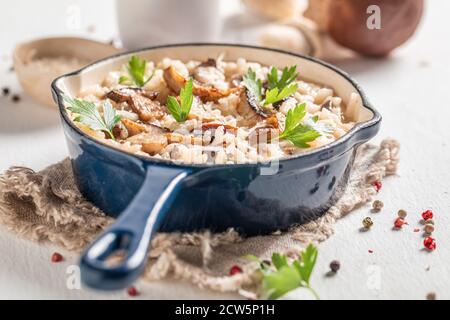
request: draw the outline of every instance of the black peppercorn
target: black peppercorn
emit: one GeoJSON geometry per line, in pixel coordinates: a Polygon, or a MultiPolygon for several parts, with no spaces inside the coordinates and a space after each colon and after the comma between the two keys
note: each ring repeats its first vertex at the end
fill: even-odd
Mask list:
{"type": "Polygon", "coordinates": [[[335,260],[330,263],[330,268],[332,272],[336,273],[340,268],[340,262],[336,260],[335,260]]]}
{"type": "Polygon", "coordinates": [[[16,94],[12,96],[12,100],[14,103],[18,103],[21,99],[22,98],[18,95],[16,94]]]}
{"type": "Polygon", "coordinates": [[[2,93],[4,97],[5,96],[9,95],[10,91],[11,90],[7,87],[3,87],[2,89],[2,93]]]}

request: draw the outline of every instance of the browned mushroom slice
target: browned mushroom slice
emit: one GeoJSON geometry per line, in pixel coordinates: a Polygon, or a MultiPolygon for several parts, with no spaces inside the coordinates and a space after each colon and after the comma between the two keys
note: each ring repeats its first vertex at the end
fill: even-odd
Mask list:
{"type": "Polygon", "coordinates": [[[165,134],[157,134],[149,132],[144,132],[137,135],[131,137],[126,140],[133,144],[138,144],[142,146],[142,151],[147,153],[151,155],[155,155],[168,145],[168,140],[165,134]]]}
{"type": "Polygon", "coordinates": [[[208,131],[206,130],[216,129],[220,127],[224,127],[225,130],[230,132],[234,134],[237,132],[238,128],[235,127],[231,125],[219,123],[204,123],[202,126],[202,131],[208,131]]]}
{"type": "Polygon", "coordinates": [[[152,100],[144,96],[140,95],[136,95],[131,97],[130,106],[134,112],[138,114],[140,120],[145,122],[149,121],[158,120],[164,117],[167,113],[164,107],[159,104],[159,103],[152,100]]]}
{"type": "Polygon", "coordinates": [[[215,68],[217,67],[217,63],[215,59],[211,58],[206,59],[208,60],[202,62],[199,66],[200,67],[215,67],[215,68]]]}
{"type": "Polygon", "coordinates": [[[268,126],[277,129],[279,128],[279,124],[277,116],[275,114],[271,114],[265,121],[268,126]]]}
{"type": "Polygon", "coordinates": [[[143,132],[147,132],[147,128],[144,124],[138,123],[129,119],[123,118],[122,117],[121,121],[128,131],[128,133],[129,137],[134,136],[143,132]]]}
{"type": "Polygon", "coordinates": [[[243,118],[238,121],[238,126],[253,127],[259,122],[264,120],[264,116],[255,111],[259,109],[256,104],[256,100],[251,97],[247,90],[246,91],[242,91],[240,97],[240,101],[236,109],[237,113],[243,118]]]}
{"type": "MultiPolygon", "coordinates": [[[[194,82],[193,87],[193,94],[200,97],[202,100],[211,101],[216,101],[231,94],[239,91],[239,88],[234,88],[226,90],[221,90],[216,88],[210,87],[206,87],[194,82]]],[[[172,65],[164,70],[164,79],[167,84],[169,88],[177,94],[179,94],[181,90],[185,85],[187,81],[172,65]]]]}
{"type": "Polygon", "coordinates": [[[146,93],[141,89],[135,88],[120,88],[122,89],[113,90],[107,93],[106,97],[116,102],[121,103],[126,102],[136,114],[138,114],[140,120],[145,122],[160,119],[167,113],[164,106],[162,106],[157,102],[153,101],[150,97],[156,97],[155,93],[154,95],[146,93]]]}

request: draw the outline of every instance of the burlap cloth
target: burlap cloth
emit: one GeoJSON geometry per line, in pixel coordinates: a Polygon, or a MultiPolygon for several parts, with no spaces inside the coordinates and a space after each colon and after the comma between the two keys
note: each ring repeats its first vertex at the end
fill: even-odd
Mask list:
{"type": "MultiPolygon", "coordinates": [[[[342,197],[324,216],[308,224],[292,227],[288,232],[278,232],[271,235],[243,238],[233,230],[220,234],[212,234],[208,232],[185,234],[174,233],[168,234],[159,233],[153,241],[148,264],[143,278],[147,280],[161,279],[169,276],[189,281],[199,286],[225,292],[249,290],[257,281],[252,270],[256,268],[243,257],[249,253],[267,259],[275,252],[281,252],[289,255],[296,254],[308,243],[325,241],[333,232],[333,226],[336,221],[358,207],[370,201],[376,193],[372,183],[386,176],[395,174],[397,168],[399,144],[394,140],[385,140],[378,146],[366,144],[359,148],[347,188],[342,197]],[[228,276],[229,267],[237,263],[244,267],[244,272],[233,276],[228,276]]],[[[72,172],[70,160],[66,159],[39,172],[23,167],[12,167],[0,176],[0,222],[15,232],[32,240],[41,242],[48,241],[72,251],[80,251],[103,230],[114,221],[83,198],[77,189],[72,172]]]]}

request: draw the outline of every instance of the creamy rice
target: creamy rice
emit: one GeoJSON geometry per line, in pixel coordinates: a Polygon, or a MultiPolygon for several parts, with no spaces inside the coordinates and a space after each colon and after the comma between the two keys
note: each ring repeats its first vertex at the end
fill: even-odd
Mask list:
{"type": "MultiPolygon", "coordinates": [[[[336,97],[333,89],[302,80],[299,69],[299,77],[295,80],[297,91],[276,105],[269,105],[271,113],[263,116],[251,108],[243,110],[243,106],[249,106],[245,93],[245,89],[242,79],[251,67],[264,86],[267,82],[270,66],[264,66],[241,58],[236,61],[225,62],[221,56],[214,60],[184,62],[167,58],[157,62],[147,62],[145,77],[154,76],[140,90],[132,89],[127,90],[127,85],[121,84],[120,78],[128,76],[126,64],[119,70],[111,71],[101,83],[87,88],[80,92],[77,98],[94,103],[100,112],[103,113],[103,103],[108,100],[122,118],[114,129],[114,140],[107,136],[104,132],[93,130],[87,125],[74,121],[79,128],[92,137],[114,147],[128,152],[153,158],[166,159],[178,162],[204,164],[227,164],[266,161],[290,156],[331,143],[347,133],[355,124],[344,119],[345,107],[341,97],[336,97]],[[315,118],[317,128],[327,126],[327,131],[309,143],[307,148],[296,147],[291,141],[278,139],[277,136],[284,131],[286,114],[301,103],[305,103],[306,116],[301,120],[303,124],[315,118]],[[193,103],[186,122],[177,122],[166,106],[167,97],[179,94],[167,77],[168,69],[185,80],[192,76],[195,86],[193,103]],[[151,105],[158,116],[148,118],[134,109],[129,100],[123,101],[110,92],[126,93],[151,105]],[[160,135],[166,141],[156,139],[160,135]],[[199,95],[195,92],[206,92],[199,95]]],[[[69,112],[73,120],[77,116],[69,112]]]]}

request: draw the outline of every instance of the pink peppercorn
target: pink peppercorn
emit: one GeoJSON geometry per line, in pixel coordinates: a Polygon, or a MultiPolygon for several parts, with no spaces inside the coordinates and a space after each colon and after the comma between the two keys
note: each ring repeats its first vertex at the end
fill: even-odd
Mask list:
{"type": "Polygon", "coordinates": [[[401,218],[397,218],[394,223],[394,227],[398,229],[403,228],[401,227],[405,224],[408,224],[404,221],[405,220],[401,218]]]}
{"type": "Polygon", "coordinates": [[[62,261],[63,260],[63,256],[59,253],[56,252],[52,254],[51,260],[53,263],[57,263],[62,261]]]}
{"type": "Polygon", "coordinates": [[[373,183],[373,187],[374,186],[376,191],[379,192],[381,190],[382,186],[382,185],[381,181],[376,181],[373,183]]]}
{"type": "Polygon", "coordinates": [[[436,242],[434,238],[432,237],[428,237],[426,238],[425,238],[423,243],[425,248],[426,248],[431,251],[432,251],[436,249],[436,242]]]}
{"type": "Polygon", "coordinates": [[[230,275],[232,276],[236,274],[241,273],[243,272],[242,268],[236,265],[232,266],[229,272],[230,275]]]}
{"type": "Polygon", "coordinates": [[[425,221],[429,220],[433,218],[433,212],[431,210],[427,210],[422,213],[422,217],[425,221]]]}
{"type": "Polygon", "coordinates": [[[139,293],[137,289],[133,286],[132,286],[128,288],[127,291],[128,295],[133,297],[138,295],[139,293]]]}

